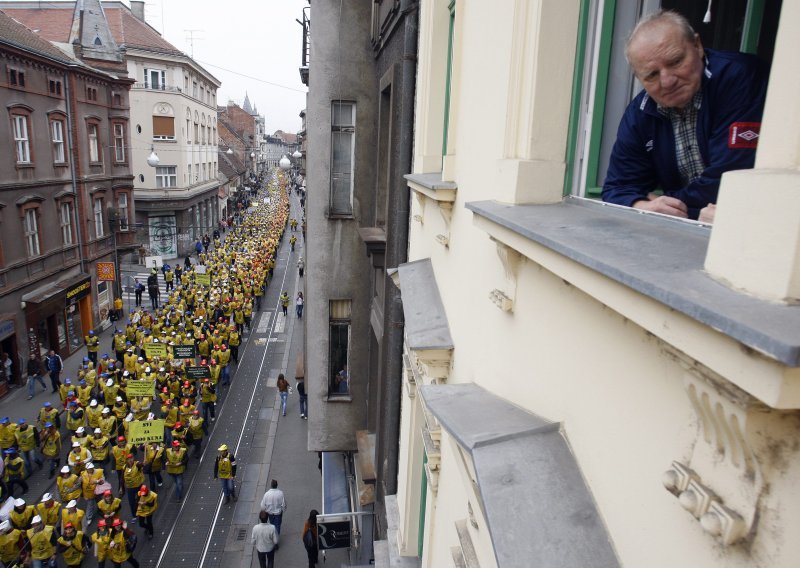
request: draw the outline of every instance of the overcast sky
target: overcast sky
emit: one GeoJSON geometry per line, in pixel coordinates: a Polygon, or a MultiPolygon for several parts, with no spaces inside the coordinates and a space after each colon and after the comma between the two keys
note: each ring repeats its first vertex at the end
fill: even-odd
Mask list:
{"type": "Polygon", "coordinates": [[[145,17],[148,23],[162,34],[166,40],[188,54],[192,53],[188,29],[194,36],[194,59],[223,83],[217,96],[218,104],[223,105],[230,99],[241,105],[247,92],[251,101],[265,118],[267,133],[280,130],[297,133],[302,125],[298,114],[305,106],[305,87],[300,80],[302,28],[294,19],[302,19],[302,9],[308,5],[307,0],[147,0],[145,17]]]}

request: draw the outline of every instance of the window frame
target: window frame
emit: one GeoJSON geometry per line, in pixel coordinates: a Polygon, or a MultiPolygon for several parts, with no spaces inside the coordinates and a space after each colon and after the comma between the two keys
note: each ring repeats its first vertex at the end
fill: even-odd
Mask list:
{"type": "Polygon", "coordinates": [[[63,166],[67,164],[66,140],[64,135],[66,131],[65,119],[60,116],[51,116],[49,120],[51,146],[53,153],[53,161],[55,165],[63,166]],[[60,136],[61,136],[60,140],[56,140],[56,134],[55,127],[58,126],[60,136]]]}
{"type": "Polygon", "coordinates": [[[159,90],[166,90],[166,69],[150,68],[144,68],[144,81],[146,89],[159,90]],[[158,78],[160,82],[159,86],[154,86],[154,83],[150,82],[151,77],[151,73],[159,73],[158,78]]]}
{"type": "Polygon", "coordinates": [[[152,120],[153,133],[152,138],[153,140],[164,141],[172,141],[176,140],[175,129],[175,116],[163,116],[153,115],[152,120]],[[160,125],[158,130],[156,126],[157,119],[165,124],[167,120],[172,120],[172,134],[157,134],[156,131],[165,132],[169,129],[162,129],[160,125]]]}
{"type": "Polygon", "coordinates": [[[25,79],[26,73],[21,67],[8,65],[7,68],[7,81],[9,88],[20,89],[26,89],[26,83],[25,79]]]}
{"type": "Polygon", "coordinates": [[[177,166],[173,165],[160,165],[156,167],[156,189],[169,189],[178,187],[177,182],[177,166]],[[164,185],[164,180],[169,181],[170,179],[174,180],[174,185],[164,185]],[[158,171],[160,170],[165,170],[167,169],[171,169],[172,173],[164,173],[158,171]]]}
{"type": "Polygon", "coordinates": [[[100,141],[100,124],[99,120],[93,119],[87,120],[87,140],[88,160],[91,165],[102,164],[102,155],[100,141]]]}
{"type": "Polygon", "coordinates": [[[98,239],[105,237],[104,218],[103,212],[104,206],[104,196],[95,196],[93,199],[93,220],[95,231],[95,238],[98,239]]]}
{"type": "Polygon", "coordinates": [[[63,92],[62,81],[61,79],[48,77],[48,92],[49,96],[57,98],[63,98],[63,92]]]}
{"type": "Polygon", "coordinates": [[[73,218],[74,202],[70,199],[65,199],[58,202],[58,213],[59,225],[61,230],[62,242],[63,246],[71,246],[75,244],[75,238],[73,218]],[[65,207],[66,209],[66,219],[65,216],[65,207]]]}
{"type": "Polygon", "coordinates": [[[41,237],[41,224],[39,223],[40,209],[40,202],[32,202],[26,204],[21,207],[22,222],[25,247],[28,258],[36,258],[42,256],[41,237]],[[32,220],[34,226],[32,231],[28,220],[32,220]],[[32,243],[34,246],[32,250],[32,243]]]}
{"type": "MultiPolygon", "coordinates": [[[[333,299],[329,301],[328,350],[328,399],[350,398],[352,394],[352,382],[350,360],[350,355],[352,351],[352,299],[333,299]],[[337,392],[336,379],[342,365],[341,358],[334,362],[334,329],[346,331],[344,363],[347,374],[347,392],[337,392]]],[[[340,336],[340,331],[335,334],[340,336]]]]}
{"type": "Polygon", "coordinates": [[[27,108],[17,107],[13,107],[10,111],[11,125],[11,133],[13,138],[15,163],[18,167],[27,167],[34,165],[34,156],[32,140],[31,115],[33,114],[27,108]],[[24,134],[18,131],[18,124],[23,124],[25,130],[24,134]],[[21,142],[23,146],[26,156],[20,156],[21,142]],[[25,157],[28,159],[19,159],[25,157]]]}
{"type": "Polygon", "coordinates": [[[130,197],[128,192],[119,192],[117,195],[117,206],[118,216],[117,231],[122,232],[128,232],[130,228],[130,197]],[[122,204],[124,199],[124,205],[122,204]]]}
{"type": "Polygon", "coordinates": [[[120,121],[114,121],[112,124],[112,135],[114,152],[113,154],[115,163],[120,164],[127,162],[126,141],[126,132],[125,123],[120,121]],[[118,134],[117,129],[121,128],[121,133],[118,134]]]}
{"type": "Polygon", "coordinates": [[[357,106],[356,101],[342,100],[331,100],[331,137],[330,164],[331,162],[329,189],[329,217],[352,218],[354,214],[353,203],[355,168],[355,151],[357,116],[357,106]],[[350,134],[349,172],[334,172],[336,144],[335,140],[337,135],[350,134]],[[349,183],[348,206],[346,210],[337,210],[335,197],[337,176],[349,175],[349,183]],[[337,124],[335,120],[336,113],[335,108],[337,106],[348,105],[352,108],[350,124],[337,124]]]}

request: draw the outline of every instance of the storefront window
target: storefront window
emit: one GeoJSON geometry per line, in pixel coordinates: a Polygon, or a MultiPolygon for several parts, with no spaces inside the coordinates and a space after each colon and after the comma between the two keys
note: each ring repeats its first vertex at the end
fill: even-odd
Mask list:
{"type": "Polygon", "coordinates": [[[66,352],[67,344],[67,337],[65,317],[63,312],[57,313],[57,327],[58,333],[59,351],[63,353],[66,352]]]}
{"type": "Polygon", "coordinates": [[[67,333],[70,344],[70,351],[74,351],[78,349],[82,346],[83,340],[81,336],[81,332],[82,328],[80,312],[77,304],[72,304],[67,307],[67,316],[66,321],[67,333]]]}
{"type": "Polygon", "coordinates": [[[47,323],[47,319],[43,319],[38,322],[37,330],[37,334],[39,342],[40,352],[40,356],[45,357],[50,348],[50,343],[47,323]]]}

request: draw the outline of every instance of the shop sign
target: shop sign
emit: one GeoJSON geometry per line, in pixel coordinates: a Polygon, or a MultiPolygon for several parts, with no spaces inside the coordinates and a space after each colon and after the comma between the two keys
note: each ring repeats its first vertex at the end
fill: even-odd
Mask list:
{"type": "Polygon", "coordinates": [[[0,339],[3,339],[15,333],[15,324],[14,320],[4,320],[0,322],[0,339]]]}
{"type": "Polygon", "coordinates": [[[196,357],[194,344],[184,344],[173,346],[173,354],[176,359],[192,359],[196,357]]]}
{"type": "Polygon", "coordinates": [[[70,288],[66,292],[66,299],[67,303],[75,303],[81,299],[89,295],[91,287],[91,280],[88,279],[70,288]]]}
{"type": "Polygon", "coordinates": [[[327,520],[322,521],[318,521],[318,536],[319,548],[323,550],[327,549],[344,548],[349,548],[351,545],[351,524],[350,520],[341,520],[337,521],[327,520]]]}
{"type": "Polygon", "coordinates": [[[128,440],[134,445],[163,442],[164,434],[164,420],[141,421],[135,420],[128,423],[128,440]]]}
{"type": "Polygon", "coordinates": [[[96,262],[97,277],[98,281],[112,281],[116,280],[115,268],[115,264],[112,262],[96,262]]]}
{"type": "Polygon", "coordinates": [[[154,396],[155,388],[155,380],[142,379],[144,380],[132,380],[127,382],[126,387],[126,395],[129,397],[150,397],[154,396]]]}

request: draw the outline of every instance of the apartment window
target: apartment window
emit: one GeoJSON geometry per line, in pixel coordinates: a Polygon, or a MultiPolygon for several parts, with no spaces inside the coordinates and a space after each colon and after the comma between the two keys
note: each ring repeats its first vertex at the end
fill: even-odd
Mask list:
{"type": "Polygon", "coordinates": [[[64,122],[61,120],[51,120],[50,124],[51,126],[51,137],[52,141],[54,162],[59,163],[65,163],[64,122]]]}
{"type": "Polygon", "coordinates": [[[89,152],[89,158],[90,162],[99,162],[100,160],[98,125],[93,123],[87,125],[89,152]]]}
{"type": "Polygon", "coordinates": [[[202,165],[202,180],[205,181],[207,180],[207,168],[205,163],[203,164],[202,165]]]}
{"type": "Polygon", "coordinates": [[[54,96],[60,97],[62,93],[62,84],[60,80],[49,79],[49,93],[54,96]]]}
{"type": "Polygon", "coordinates": [[[196,100],[198,96],[198,85],[196,81],[193,81],[193,86],[192,95],[196,100]]]}
{"type": "Polygon", "coordinates": [[[174,117],[168,116],[153,116],[153,139],[160,140],[175,140],[175,122],[174,117]]]}
{"type": "Polygon", "coordinates": [[[98,98],[98,92],[96,88],[91,87],[87,87],[87,100],[96,102],[98,98]]]}
{"type": "Polygon", "coordinates": [[[125,131],[124,124],[118,123],[113,124],[114,132],[114,153],[116,162],[125,162],[125,131]]]}
{"type": "Polygon", "coordinates": [[[25,238],[27,251],[29,257],[35,257],[40,255],[40,243],[38,221],[38,207],[30,207],[24,211],[24,220],[23,218],[25,238]]]}
{"type": "Polygon", "coordinates": [[[184,76],[184,91],[188,93],[189,89],[189,80],[188,76],[184,76]]]}
{"type": "Polygon", "coordinates": [[[563,192],[590,197],[600,197],[619,123],[627,106],[641,89],[624,57],[625,40],[642,14],[652,12],[659,8],[677,11],[685,16],[700,36],[705,48],[740,51],[756,54],[767,63],[771,63],[782,1],[778,0],[715,3],[711,23],[704,23],[703,19],[708,6],[688,0],[652,0],[642,9],[640,0],[619,0],[610,3],[594,0],[582,3],[580,20],[584,27],[578,30],[578,45],[566,161],[567,165],[563,192]]]}
{"type": "Polygon", "coordinates": [[[197,182],[200,174],[200,167],[199,163],[195,163],[194,169],[195,173],[195,177],[194,181],[197,182]]]}
{"type": "Polygon", "coordinates": [[[342,300],[330,300],[329,307],[329,395],[346,395],[350,394],[349,355],[351,320],[352,300],[344,299],[342,300]]]}
{"type": "Polygon", "coordinates": [[[165,77],[166,73],[165,70],[145,69],[145,88],[160,90],[165,90],[165,77]]]}
{"type": "Polygon", "coordinates": [[[194,124],[194,143],[197,144],[199,143],[199,125],[196,121],[194,124]]]}
{"type": "Polygon", "coordinates": [[[26,114],[14,114],[12,118],[16,157],[16,162],[19,164],[31,163],[31,157],[29,133],[29,125],[30,117],[26,114]]]}
{"type": "Polygon", "coordinates": [[[112,97],[113,105],[113,106],[118,107],[122,107],[122,98],[121,94],[117,93],[114,93],[112,97]]]}
{"type": "Polygon", "coordinates": [[[451,88],[453,61],[455,27],[456,9],[456,1],[452,0],[449,5],[448,41],[447,64],[445,78],[444,118],[443,127],[443,139],[442,156],[447,155],[448,135],[449,128],[450,108],[451,88]]]}
{"type": "Polygon", "coordinates": [[[177,187],[177,166],[161,166],[156,168],[156,188],[168,188],[177,187]]]}
{"type": "Polygon", "coordinates": [[[118,222],[119,231],[127,231],[129,227],[129,214],[128,193],[120,193],[118,196],[118,222]]]}
{"type": "Polygon", "coordinates": [[[18,69],[8,68],[8,81],[10,86],[21,87],[25,87],[25,72],[18,69]]]}
{"type": "Polygon", "coordinates": [[[355,132],[355,103],[349,102],[336,101],[332,103],[331,167],[330,214],[352,216],[353,171],[355,132]]]}
{"type": "Polygon", "coordinates": [[[192,182],[192,165],[190,164],[188,164],[188,177],[185,182],[187,184],[191,184],[192,182]]]}
{"type": "Polygon", "coordinates": [[[59,220],[62,236],[62,241],[64,245],[73,245],[72,212],[72,202],[62,202],[59,206],[59,220]]]}
{"type": "Polygon", "coordinates": [[[104,236],[103,215],[103,199],[98,197],[94,199],[93,216],[94,216],[95,234],[96,238],[100,238],[104,236]]]}

